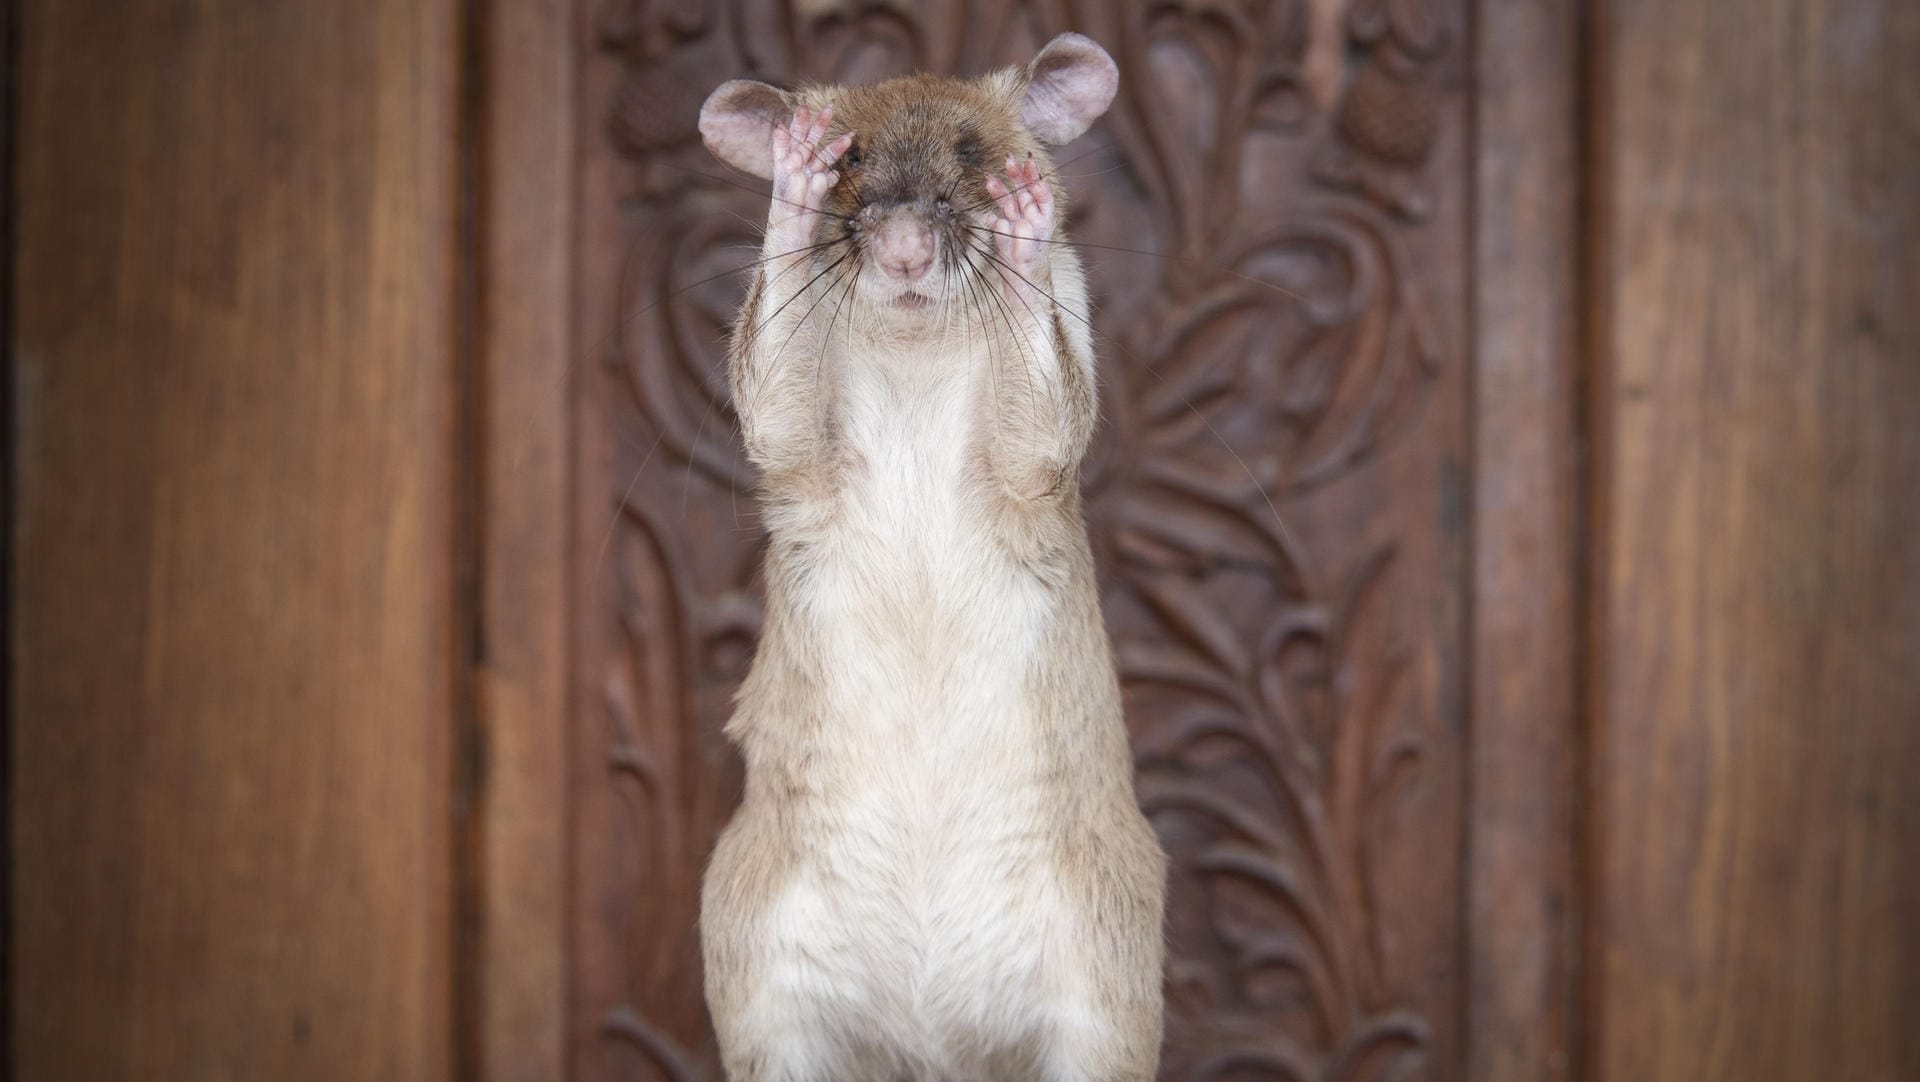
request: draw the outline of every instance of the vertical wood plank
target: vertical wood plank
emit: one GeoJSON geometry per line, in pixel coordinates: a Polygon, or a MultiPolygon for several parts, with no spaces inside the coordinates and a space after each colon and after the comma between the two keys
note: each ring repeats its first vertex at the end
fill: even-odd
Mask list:
{"type": "MultiPolygon", "coordinates": [[[[17,112],[17,3],[0,3],[0,351],[7,374],[0,381],[0,614],[0,652],[6,659],[0,666],[0,836],[9,839],[9,854],[13,835],[13,687],[15,502],[17,462],[14,399],[17,337],[14,332],[15,170],[15,128],[17,112]]],[[[0,862],[0,975],[13,973],[14,908],[13,903],[14,863],[10,856],[0,862]]],[[[13,1023],[14,984],[10,979],[0,979],[0,1069],[14,1062],[13,1023]]]]}
{"type": "Polygon", "coordinates": [[[26,0],[21,26],[14,403],[19,455],[12,649],[15,1077],[37,1080],[446,1079],[450,1036],[451,330],[453,12],[449,2],[286,4],[26,0]]]}
{"type": "Polygon", "coordinates": [[[1482,3],[1475,19],[1475,197],[1473,269],[1474,368],[1473,655],[1469,792],[1467,1065],[1462,1077],[1489,1082],[1530,1082],[1567,1077],[1574,985],[1572,803],[1576,691],[1576,399],[1577,173],[1576,26],[1573,5],[1482,3]]]}
{"type": "Polygon", "coordinates": [[[1888,1080],[1920,1077],[1914,1006],[1920,996],[1920,621],[1920,235],[1920,7],[1898,0],[1836,2],[1612,0],[1605,9],[1601,186],[1609,200],[1601,224],[1604,346],[1601,503],[1606,543],[1596,670],[1596,924],[1590,946],[1600,1010],[1591,1055],[1597,1082],[1774,1078],[1888,1080]]]}
{"type": "Polygon", "coordinates": [[[570,336],[573,205],[574,42],[571,4],[488,0],[481,29],[480,304],[482,497],[480,722],[482,730],[479,801],[476,807],[479,906],[476,950],[478,1071],[481,1082],[549,1082],[564,1077],[567,992],[565,955],[567,658],[566,589],[570,487],[569,387],[578,361],[570,336]]]}

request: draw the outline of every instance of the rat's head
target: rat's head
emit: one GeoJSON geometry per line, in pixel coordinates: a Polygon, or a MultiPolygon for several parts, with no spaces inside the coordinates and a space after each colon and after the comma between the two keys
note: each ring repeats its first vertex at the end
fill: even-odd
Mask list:
{"type": "Polygon", "coordinates": [[[702,108],[701,130],[714,155],[736,168],[768,179],[772,174],[771,132],[788,124],[796,108],[832,106],[832,124],[822,145],[849,131],[855,138],[836,166],[839,179],[827,195],[813,240],[817,265],[842,258],[861,308],[904,323],[924,319],[946,300],[964,303],[973,278],[991,279],[991,235],[983,230],[997,216],[986,181],[1005,174],[1009,158],[1032,158],[1050,174],[1046,149],[1074,140],[1105,111],[1117,90],[1117,69],[1105,50],[1088,38],[1070,33],[1054,38],[1025,69],[1007,68],[973,79],[915,75],[864,86],[809,86],[790,92],[749,80],[734,80],[717,89],[702,108]]]}

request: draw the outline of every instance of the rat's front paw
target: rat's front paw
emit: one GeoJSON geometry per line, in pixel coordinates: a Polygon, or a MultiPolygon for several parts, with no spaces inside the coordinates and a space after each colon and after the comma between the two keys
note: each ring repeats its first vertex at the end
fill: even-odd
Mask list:
{"type": "Polygon", "coordinates": [[[822,145],[833,115],[830,106],[816,111],[805,106],[796,111],[787,128],[775,128],[771,136],[773,164],[773,202],[769,216],[767,252],[771,256],[797,252],[813,245],[826,194],[840,178],[833,167],[855,138],[852,131],[822,145]]]}
{"type": "Polygon", "coordinates": [[[1050,188],[1034,159],[1008,158],[1006,179],[988,177],[987,187],[1001,215],[992,226],[999,257],[1015,278],[1011,284],[1019,290],[1040,287],[1048,262],[1044,257],[1044,248],[1051,243],[1054,224],[1054,203],[1050,188]]]}

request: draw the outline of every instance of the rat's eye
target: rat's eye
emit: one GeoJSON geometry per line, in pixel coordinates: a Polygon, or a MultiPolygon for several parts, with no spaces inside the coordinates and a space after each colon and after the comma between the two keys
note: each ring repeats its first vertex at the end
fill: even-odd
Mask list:
{"type": "Polygon", "coordinates": [[[960,139],[955,145],[955,153],[963,165],[972,168],[979,168],[984,165],[985,155],[981,141],[975,137],[970,136],[960,139]]]}
{"type": "Polygon", "coordinates": [[[861,165],[862,157],[860,147],[856,144],[849,146],[842,156],[841,161],[848,169],[857,169],[861,165]]]}

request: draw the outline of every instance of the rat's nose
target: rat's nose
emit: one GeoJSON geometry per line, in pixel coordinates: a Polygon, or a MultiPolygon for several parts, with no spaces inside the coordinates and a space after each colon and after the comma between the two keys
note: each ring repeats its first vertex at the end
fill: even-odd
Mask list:
{"type": "Polygon", "coordinates": [[[932,229],[908,214],[896,214],[871,236],[870,249],[879,265],[889,277],[910,281],[923,277],[931,267],[936,253],[936,241],[932,229]]]}

